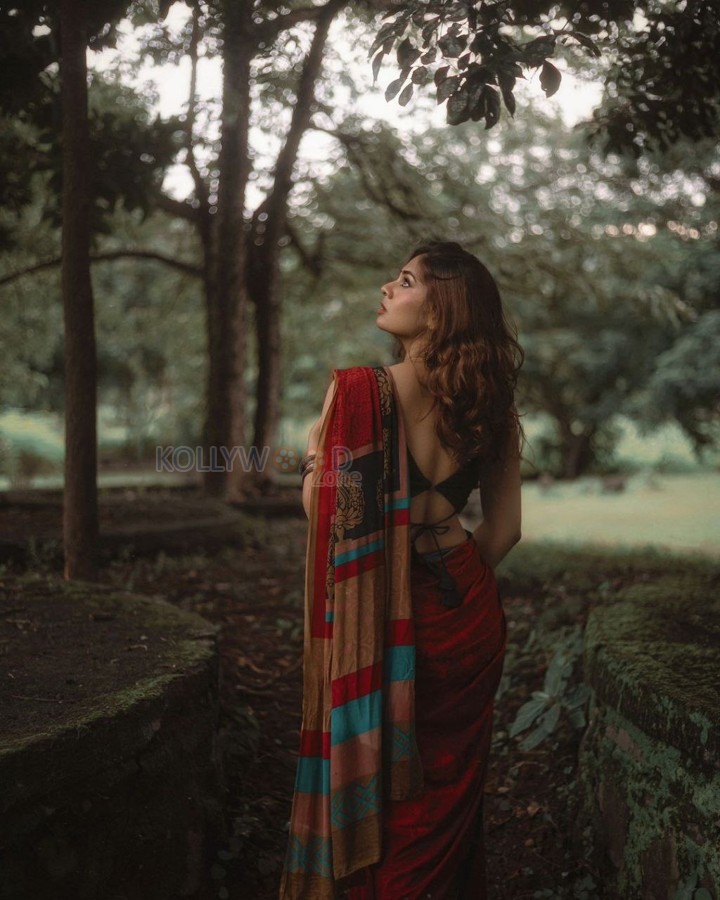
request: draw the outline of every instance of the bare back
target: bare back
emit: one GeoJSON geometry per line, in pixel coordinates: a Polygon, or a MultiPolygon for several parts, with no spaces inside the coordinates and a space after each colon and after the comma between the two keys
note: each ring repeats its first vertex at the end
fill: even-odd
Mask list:
{"type": "MultiPolygon", "coordinates": [[[[422,473],[434,484],[440,483],[458,470],[458,463],[438,439],[435,428],[438,420],[437,410],[428,413],[432,406],[432,397],[420,383],[412,369],[406,365],[398,364],[386,367],[392,376],[405,429],[406,441],[410,451],[422,473]]],[[[415,543],[418,552],[434,551],[438,547],[454,547],[468,538],[457,514],[451,515],[453,507],[449,500],[440,493],[432,489],[424,491],[411,499],[410,518],[413,523],[433,523],[448,517],[442,524],[449,526],[447,532],[436,536],[437,545],[432,535],[426,532],[419,535],[415,543]]]]}

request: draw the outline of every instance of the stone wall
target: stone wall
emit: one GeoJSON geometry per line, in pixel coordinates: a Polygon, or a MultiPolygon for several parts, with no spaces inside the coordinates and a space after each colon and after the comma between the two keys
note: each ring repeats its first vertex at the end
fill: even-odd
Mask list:
{"type": "Polygon", "coordinates": [[[639,900],[707,900],[720,898],[720,600],[713,597],[667,595],[658,584],[612,606],[592,611],[585,634],[584,672],[593,692],[589,725],[580,748],[581,823],[577,831],[593,844],[595,860],[602,873],[606,897],[639,900]]]}
{"type": "Polygon", "coordinates": [[[55,587],[55,595],[33,591],[29,580],[22,588],[23,614],[36,628],[26,636],[33,653],[24,660],[16,656],[12,673],[18,696],[24,704],[15,718],[8,711],[0,739],[0,899],[5,900],[98,900],[204,900],[218,895],[212,885],[211,868],[218,841],[225,838],[222,773],[216,749],[219,659],[215,626],[164,601],[76,583],[55,587]],[[45,671],[45,706],[30,685],[40,670],[45,671]],[[51,662],[57,691],[46,675],[51,662]],[[29,726],[21,723],[20,712],[30,715],[29,726]]]}

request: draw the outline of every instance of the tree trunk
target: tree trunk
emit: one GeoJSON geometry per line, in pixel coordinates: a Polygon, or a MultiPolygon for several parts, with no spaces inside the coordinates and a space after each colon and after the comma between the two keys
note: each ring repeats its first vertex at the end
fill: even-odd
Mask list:
{"type": "Polygon", "coordinates": [[[232,451],[244,444],[246,395],[244,381],[247,342],[246,237],[244,226],[245,192],[250,170],[248,139],[250,112],[250,65],[253,49],[251,34],[251,3],[246,0],[226,0],[223,9],[223,107],[217,212],[214,218],[212,233],[206,243],[206,294],[208,318],[208,344],[209,362],[204,440],[206,469],[204,476],[205,491],[215,495],[227,494],[232,498],[242,498],[245,476],[232,451]]]}
{"type": "MultiPolygon", "coordinates": [[[[285,222],[284,209],[277,216],[264,245],[258,249],[258,259],[254,261],[249,279],[249,289],[252,295],[255,308],[255,321],[258,367],[253,444],[259,448],[267,447],[270,460],[274,448],[280,420],[280,407],[282,391],[282,356],[281,333],[282,306],[279,285],[279,235],[275,226],[285,222]]],[[[273,481],[274,469],[268,465],[263,471],[256,474],[253,479],[258,487],[267,486],[273,481]]]]}
{"type": "Polygon", "coordinates": [[[575,479],[585,472],[594,459],[592,447],[592,441],[595,434],[595,429],[586,429],[579,434],[573,433],[569,427],[561,426],[563,459],[563,477],[569,479],[575,479]]]}
{"type": "Polygon", "coordinates": [[[90,275],[90,220],[91,186],[89,179],[89,141],[86,50],[87,44],[87,0],[62,0],[60,25],[63,128],[62,269],[62,290],[64,317],[65,441],[63,529],[64,535],[65,579],[95,580],[97,576],[98,516],[97,487],[97,428],[96,424],[97,368],[92,285],[90,275]]]}
{"type": "MultiPolygon", "coordinates": [[[[293,185],[293,171],[302,137],[310,123],[316,83],[321,74],[323,55],[330,26],[335,16],[347,4],[347,0],[329,0],[318,17],[312,43],[299,78],[293,115],[285,143],[278,157],[271,194],[254,215],[251,237],[254,259],[248,269],[248,289],[252,296],[256,311],[256,326],[258,369],[253,443],[258,449],[268,448],[270,461],[275,447],[279,423],[282,385],[282,358],[281,335],[282,308],[280,286],[280,240],[285,235],[288,197],[293,185]]],[[[274,479],[274,469],[269,465],[253,478],[260,487],[267,487],[274,479]]]]}

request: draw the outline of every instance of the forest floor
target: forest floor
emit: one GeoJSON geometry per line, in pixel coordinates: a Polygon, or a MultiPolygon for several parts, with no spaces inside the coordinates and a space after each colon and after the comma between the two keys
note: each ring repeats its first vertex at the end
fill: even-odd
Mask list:
{"type": "MultiPolygon", "coordinates": [[[[276,900],[287,839],[301,722],[304,572],[307,524],[305,517],[249,518],[241,544],[206,550],[199,534],[195,553],[142,555],[121,554],[103,566],[101,582],[135,592],[157,595],[220,626],[221,678],[221,745],[227,791],[227,818],[232,836],[227,846],[218,848],[213,873],[220,897],[229,900],[276,900]]],[[[523,548],[521,541],[498,571],[498,583],[508,625],[508,648],[502,682],[496,698],[492,754],[485,791],[486,852],[491,900],[527,900],[531,898],[571,898],[595,900],[604,896],[598,873],[578,849],[575,819],[577,797],[577,753],[582,732],[562,716],[553,733],[532,749],[520,749],[521,736],[508,736],[519,708],[543,685],[546,669],[558,645],[582,630],[591,607],[616,587],[651,578],[657,566],[667,572],[671,559],[541,548],[540,544],[523,548]]],[[[172,521],[172,504],[159,498],[156,515],[172,521]]],[[[568,690],[581,681],[581,658],[576,655],[568,690]]],[[[152,521],[152,503],[145,499],[144,522],[152,521]]],[[[126,518],[136,518],[130,501],[126,518]]],[[[27,528],[33,516],[25,510],[27,528]]]]}

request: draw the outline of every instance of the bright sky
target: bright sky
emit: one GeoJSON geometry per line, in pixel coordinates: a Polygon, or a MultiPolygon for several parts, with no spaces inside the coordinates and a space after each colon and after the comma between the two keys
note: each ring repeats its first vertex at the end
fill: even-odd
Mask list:
{"type": "MultiPolygon", "coordinates": [[[[369,60],[366,65],[352,66],[354,79],[362,88],[355,110],[372,118],[384,120],[397,127],[417,133],[429,126],[445,124],[446,105],[416,103],[414,99],[403,109],[396,101],[386,102],[384,92],[387,85],[397,75],[391,60],[381,68],[377,84],[373,85],[369,60]]],[[[562,84],[554,97],[546,98],[539,84],[539,70],[528,76],[528,83],[518,82],[516,90],[519,102],[524,95],[528,101],[542,104],[544,109],[556,111],[569,125],[588,117],[599,101],[602,91],[602,84],[585,85],[565,69],[564,61],[558,59],[557,66],[562,72],[562,84]]],[[[151,83],[155,86],[158,98],[153,108],[164,116],[183,113],[187,102],[190,74],[190,60],[186,57],[177,65],[155,66],[148,62],[140,66],[127,65],[125,76],[135,86],[151,83]]],[[[88,60],[92,68],[101,70],[119,58],[126,61],[132,59],[139,45],[130,26],[122,28],[117,50],[89,53],[88,60]]],[[[221,95],[221,59],[201,58],[198,65],[198,99],[213,100],[221,95]]],[[[332,138],[315,131],[306,133],[302,146],[303,158],[321,165],[328,157],[328,143],[332,138]]],[[[191,177],[185,166],[178,163],[167,175],[166,186],[177,198],[184,198],[192,192],[191,177]]],[[[336,21],[329,40],[341,48],[340,57],[351,58],[348,30],[342,21],[336,21]],[[349,53],[342,54],[343,43],[348,49],[349,53]]],[[[191,13],[184,4],[175,3],[164,22],[171,32],[177,33],[191,13]]],[[[431,85],[423,90],[430,97],[433,89],[431,85]]],[[[248,197],[251,204],[258,198],[248,197]]],[[[257,143],[259,133],[253,137],[257,143]]]]}

